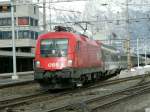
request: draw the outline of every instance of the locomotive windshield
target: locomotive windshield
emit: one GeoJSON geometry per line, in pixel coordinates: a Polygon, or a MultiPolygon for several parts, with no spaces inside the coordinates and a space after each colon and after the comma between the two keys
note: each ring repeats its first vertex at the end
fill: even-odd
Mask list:
{"type": "Polygon", "coordinates": [[[42,58],[43,57],[66,57],[67,55],[68,44],[68,40],[66,39],[45,39],[41,41],[41,46],[40,50],[42,58]]]}

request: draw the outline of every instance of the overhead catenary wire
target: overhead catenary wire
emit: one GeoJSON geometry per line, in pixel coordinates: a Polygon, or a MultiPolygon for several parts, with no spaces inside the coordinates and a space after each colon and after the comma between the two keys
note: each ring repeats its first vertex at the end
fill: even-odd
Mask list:
{"type": "MultiPolygon", "coordinates": [[[[47,6],[49,7],[44,7],[52,10],[55,10],[67,12],[71,12],[72,14],[72,12],[77,13],[82,13],[80,11],[72,10],[58,9],[60,8],[51,7],[47,6]]],[[[43,6],[39,6],[39,8],[43,8],[43,6]]]]}
{"type": "MultiPolygon", "coordinates": [[[[56,1],[52,0],[54,1],[50,0],[52,1],[47,1],[44,3],[48,4],[46,3],[51,3],[51,5],[54,3],[71,2],[86,1],[90,1],[88,0],[54,0],[56,1]]],[[[145,19],[150,20],[150,18],[148,17],[146,18],[129,18],[127,22],[140,22],[140,20],[147,20],[145,19]]],[[[124,19],[114,19],[110,20],[112,19],[108,19],[106,20],[102,19],[103,20],[97,22],[114,22],[116,21],[125,22],[127,21],[124,19]]],[[[57,10],[64,11],[81,13],[82,12],[77,11],[69,10],[60,9],[53,7],[50,8],[53,10],[57,10]]],[[[30,5],[37,4],[41,4],[44,2],[37,2],[33,3],[19,3],[21,4],[17,3],[18,5],[22,5],[27,4],[27,5],[32,4],[30,5]]],[[[70,21],[65,21],[64,23],[62,22],[61,24],[70,23],[74,23],[70,21]]],[[[89,21],[86,22],[98,23],[96,22],[98,21],[89,20],[89,21]]],[[[46,25],[49,25],[51,23],[46,23],[46,25]]],[[[52,22],[54,23],[50,22],[53,24],[58,24],[56,23],[52,22]]],[[[131,5],[133,4],[129,4],[128,2],[128,6],[131,5]]],[[[147,4],[143,4],[141,5],[146,5],[147,4]]],[[[121,4],[123,4],[122,2],[121,4]]],[[[138,4],[140,5],[142,4],[138,4]]]]}
{"type": "Polygon", "coordinates": [[[20,2],[16,2],[12,5],[17,5],[15,6],[20,5],[37,5],[45,3],[45,4],[49,4],[49,3],[53,4],[58,3],[63,3],[67,2],[65,3],[71,2],[69,3],[74,2],[88,1],[87,2],[90,0],[59,0],[57,1],[52,1],[48,2],[50,1],[46,2],[48,1],[44,2],[26,2],[28,3],[24,2],[22,2],[18,3],[20,2]]]}
{"type": "MultiPolygon", "coordinates": [[[[88,23],[86,22],[91,23],[105,22],[115,22],[119,20],[119,21],[123,21],[126,22],[126,19],[115,19],[107,20],[109,19],[105,20],[104,19],[99,21],[94,20],[82,21],[73,21],[75,22],[71,21],[59,22],[51,22],[52,25],[53,24],[59,24],[72,23],[88,23]]],[[[133,22],[141,22],[137,20],[146,20],[150,21],[150,18],[139,18],[133,19],[135,18],[131,18],[127,20],[130,20],[128,22],[132,21],[133,22]]],[[[8,26],[3,26],[4,30],[6,28],[11,28],[8,26]]],[[[17,27],[29,27],[27,26],[14,26],[17,27]]],[[[39,26],[39,27],[44,25],[42,24],[37,26],[39,26]]],[[[49,25],[50,23],[46,23],[46,25],[49,25]]],[[[36,26],[30,26],[33,27],[38,27],[36,26]]]]}

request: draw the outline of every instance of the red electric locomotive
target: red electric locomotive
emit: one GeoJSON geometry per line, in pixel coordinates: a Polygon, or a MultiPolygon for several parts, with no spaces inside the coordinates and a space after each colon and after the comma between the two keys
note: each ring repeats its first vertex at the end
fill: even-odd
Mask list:
{"type": "Polygon", "coordinates": [[[103,64],[101,50],[101,44],[95,41],[90,39],[86,36],[70,32],[66,32],[66,29],[63,27],[56,27],[56,32],[50,32],[39,36],[38,41],[37,39],[35,58],[35,70],[34,79],[39,82],[42,86],[51,89],[63,88],[77,86],[81,85],[89,80],[93,80],[100,77],[103,70],[103,64]]]}

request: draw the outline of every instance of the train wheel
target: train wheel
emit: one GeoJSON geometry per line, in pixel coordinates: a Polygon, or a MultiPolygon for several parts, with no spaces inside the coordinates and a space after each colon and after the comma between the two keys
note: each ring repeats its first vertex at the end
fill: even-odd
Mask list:
{"type": "Polygon", "coordinates": [[[81,82],[84,84],[88,82],[88,77],[86,75],[82,75],[81,78],[81,82]]]}
{"type": "Polygon", "coordinates": [[[101,73],[99,72],[97,73],[96,74],[96,79],[97,81],[101,79],[100,75],[101,77],[101,73]]]}
{"type": "Polygon", "coordinates": [[[93,82],[95,82],[97,78],[97,74],[96,73],[92,73],[91,76],[92,83],[93,82]]]}

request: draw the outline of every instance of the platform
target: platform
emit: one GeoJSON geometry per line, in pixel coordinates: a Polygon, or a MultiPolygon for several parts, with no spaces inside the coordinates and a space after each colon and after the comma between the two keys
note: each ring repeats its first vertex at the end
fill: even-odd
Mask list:
{"type": "MultiPolygon", "coordinates": [[[[33,75],[34,72],[32,71],[29,71],[25,72],[17,72],[17,75],[22,77],[25,76],[33,75]]],[[[10,77],[14,74],[12,73],[1,73],[0,75],[0,79],[8,78],[12,78],[10,77]]]]}
{"type": "Polygon", "coordinates": [[[10,85],[18,83],[27,82],[35,80],[34,79],[33,72],[20,72],[22,73],[18,73],[18,77],[20,77],[16,80],[12,80],[11,76],[12,74],[11,73],[5,74],[0,74],[0,86],[6,85],[10,85]]]}
{"type": "Polygon", "coordinates": [[[132,70],[123,70],[120,72],[121,73],[116,76],[109,79],[110,80],[122,78],[130,77],[140,75],[146,74],[150,74],[150,65],[145,65],[147,66],[138,67],[134,67],[130,69],[132,70]]]}

